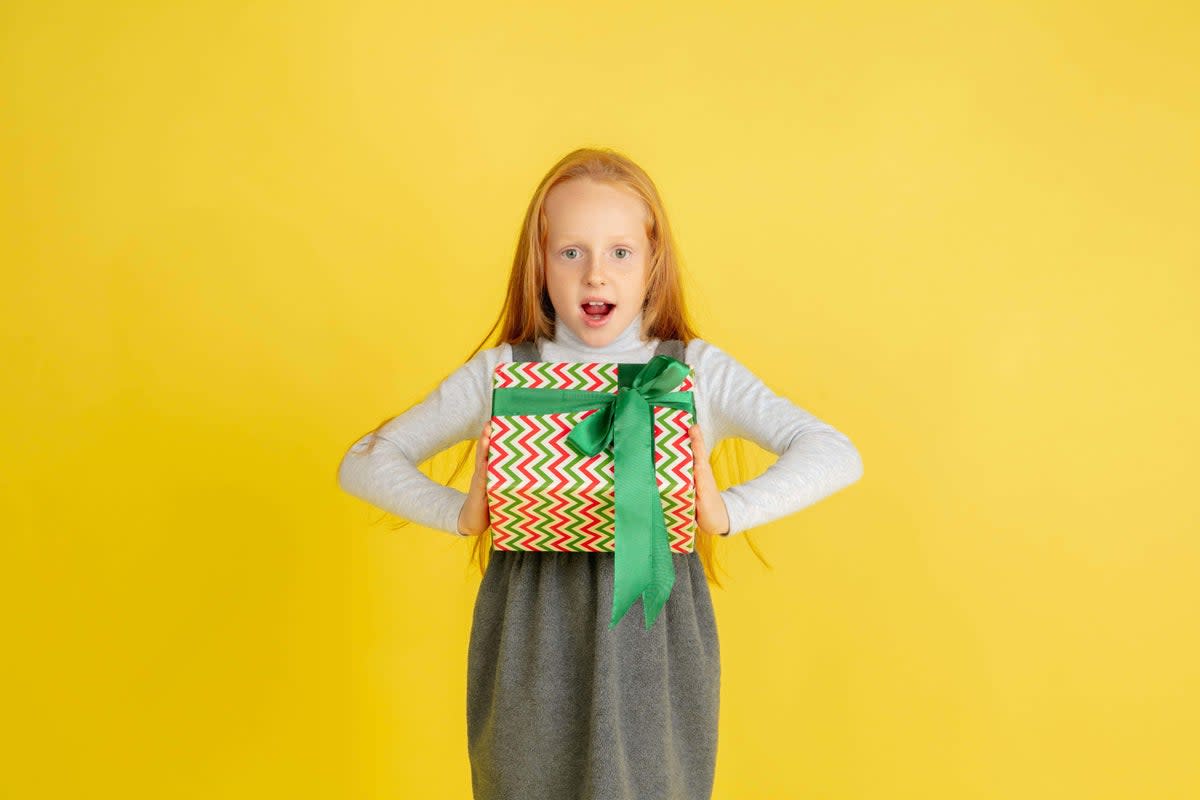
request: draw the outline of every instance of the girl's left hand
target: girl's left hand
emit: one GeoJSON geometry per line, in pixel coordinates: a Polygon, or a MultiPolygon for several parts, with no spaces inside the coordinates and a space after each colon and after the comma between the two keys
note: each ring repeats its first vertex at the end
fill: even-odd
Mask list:
{"type": "Polygon", "coordinates": [[[726,507],[718,489],[711,468],[708,451],[699,426],[694,423],[689,430],[693,452],[696,501],[696,519],[698,528],[703,532],[718,535],[728,535],[730,523],[726,507]]]}

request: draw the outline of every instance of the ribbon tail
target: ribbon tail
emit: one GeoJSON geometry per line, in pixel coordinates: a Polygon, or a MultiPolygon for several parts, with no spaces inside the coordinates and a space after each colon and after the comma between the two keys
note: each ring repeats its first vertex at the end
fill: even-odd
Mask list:
{"type": "Polygon", "coordinates": [[[644,397],[634,392],[624,391],[619,394],[614,412],[615,506],[615,523],[613,604],[610,629],[615,628],[627,611],[652,582],[652,537],[655,530],[651,502],[657,498],[657,487],[652,460],[652,425],[649,406],[644,397]]]}
{"type": "Polygon", "coordinates": [[[661,501],[656,495],[655,502],[656,514],[652,511],[654,521],[651,548],[651,582],[643,594],[645,628],[650,629],[670,596],[675,580],[674,564],[662,515],[661,501]]]}
{"type": "Polygon", "coordinates": [[[609,629],[615,628],[639,597],[644,596],[653,582],[652,548],[650,538],[653,527],[639,515],[635,515],[635,521],[623,516],[618,503],[616,528],[619,532],[614,554],[613,604],[609,629]]]}
{"type": "MultiPolygon", "coordinates": [[[[661,501],[655,496],[651,516],[650,535],[646,555],[638,556],[635,565],[620,561],[615,565],[613,608],[609,629],[615,628],[640,595],[643,602],[645,628],[650,630],[669,598],[675,581],[675,570],[665,527],[662,521],[661,501]]],[[[625,528],[616,550],[619,555],[622,544],[629,550],[635,549],[626,534],[630,530],[625,528]]]]}
{"type": "Polygon", "coordinates": [[[650,556],[649,526],[624,525],[618,520],[616,529],[620,532],[614,554],[613,606],[609,628],[614,629],[639,597],[645,598],[653,579],[652,566],[650,556]]]}

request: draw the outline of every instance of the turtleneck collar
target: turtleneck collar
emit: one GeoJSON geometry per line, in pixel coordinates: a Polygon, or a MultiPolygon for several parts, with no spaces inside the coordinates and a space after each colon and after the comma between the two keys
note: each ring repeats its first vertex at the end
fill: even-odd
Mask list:
{"type": "Polygon", "coordinates": [[[648,361],[658,343],[657,339],[643,340],[641,332],[643,314],[639,311],[630,324],[609,343],[601,346],[591,346],[586,343],[565,324],[556,324],[554,338],[543,343],[543,358],[547,360],[573,362],[597,361],[604,362],[626,362],[635,363],[648,361]]]}

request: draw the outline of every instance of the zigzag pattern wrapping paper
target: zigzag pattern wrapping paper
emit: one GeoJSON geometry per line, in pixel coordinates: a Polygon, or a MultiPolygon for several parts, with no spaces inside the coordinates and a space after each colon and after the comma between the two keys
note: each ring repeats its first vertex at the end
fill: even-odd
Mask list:
{"type": "MultiPolygon", "coordinates": [[[[565,439],[575,425],[598,409],[571,412],[521,415],[493,415],[487,465],[487,493],[494,549],[552,552],[615,552],[615,467],[611,447],[593,456],[580,455],[565,439]]],[[[695,539],[695,498],[692,450],[688,430],[694,420],[690,411],[655,405],[653,409],[654,470],[671,551],[679,553],[692,552],[695,539]]],[[[618,393],[619,363],[501,362],[493,371],[493,388],[570,389],[618,393]]],[[[692,392],[694,373],[690,373],[673,391],[692,392]]]]}

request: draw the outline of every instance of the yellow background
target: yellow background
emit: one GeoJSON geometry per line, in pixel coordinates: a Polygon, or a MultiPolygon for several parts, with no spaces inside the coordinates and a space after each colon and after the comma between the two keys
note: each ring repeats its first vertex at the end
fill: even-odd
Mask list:
{"type": "Polygon", "coordinates": [[[726,589],[714,589],[724,662],[716,798],[1188,798],[1200,795],[1197,510],[1200,161],[1200,16],[1189,3],[959,4],[491,3],[9,3],[0,11],[5,477],[6,756],[0,793],[16,798],[469,798],[464,662],[477,574],[466,565],[466,543],[413,525],[395,532],[381,513],[337,489],[334,469],[350,441],[419,398],[465,359],[497,314],[522,212],[539,177],[577,145],[615,146],[641,163],[660,185],[680,243],[700,330],[783,394],[850,435],[865,460],[864,480],[824,502],[753,532],[773,568],[767,571],[739,539],[722,548],[726,589]]]}

